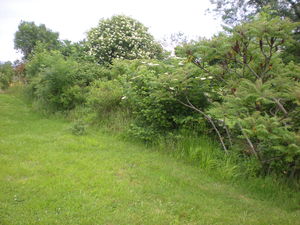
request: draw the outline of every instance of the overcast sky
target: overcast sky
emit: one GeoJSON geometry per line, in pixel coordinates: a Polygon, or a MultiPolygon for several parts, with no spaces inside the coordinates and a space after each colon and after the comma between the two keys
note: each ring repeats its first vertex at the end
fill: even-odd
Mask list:
{"type": "Polygon", "coordinates": [[[75,42],[81,40],[86,37],[86,32],[91,28],[97,26],[98,22],[101,18],[107,18],[117,14],[121,14],[133,17],[141,22],[149,28],[149,32],[158,40],[173,33],[182,32],[188,36],[193,37],[209,37],[221,30],[220,25],[220,21],[214,19],[212,15],[207,15],[205,12],[210,6],[209,0],[0,0],[0,61],[14,61],[21,56],[17,54],[13,43],[14,35],[21,20],[26,21],[34,21],[37,25],[41,24],[45,24],[47,28],[59,33],[61,39],[67,39],[75,42]]]}

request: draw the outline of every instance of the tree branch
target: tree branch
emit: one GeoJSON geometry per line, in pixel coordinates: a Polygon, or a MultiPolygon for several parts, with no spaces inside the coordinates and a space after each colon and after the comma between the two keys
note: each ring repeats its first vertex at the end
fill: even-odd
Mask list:
{"type": "Polygon", "coordinates": [[[243,129],[240,123],[239,122],[237,123],[243,135],[246,139],[248,143],[249,147],[250,145],[251,151],[255,156],[255,157],[259,159],[259,157],[256,150],[255,149],[253,144],[243,129]]]}
{"type": "Polygon", "coordinates": [[[211,124],[213,128],[217,134],[223,148],[226,154],[227,152],[228,154],[228,151],[223,140],[223,138],[220,133],[215,124],[209,115],[206,114],[201,110],[196,107],[191,103],[187,97],[188,96],[185,96],[188,103],[188,104],[185,103],[177,99],[177,101],[181,104],[198,112],[206,118],[211,124]]]}
{"type": "Polygon", "coordinates": [[[288,114],[288,113],[282,104],[281,104],[279,99],[273,98],[272,98],[275,102],[276,104],[279,108],[284,114],[286,117],[288,114]]]}
{"type": "MultiPolygon", "coordinates": [[[[214,77],[216,76],[213,74],[203,66],[199,63],[194,60],[192,60],[192,63],[201,69],[205,72],[214,77]]],[[[225,82],[225,81],[220,75],[219,77],[220,79],[225,82]]]]}
{"type": "Polygon", "coordinates": [[[225,123],[225,118],[223,122],[224,128],[225,129],[230,145],[231,148],[233,145],[230,133],[228,128],[225,123]]]}
{"type": "Polygon", "coordinates": [[[259,80],[260,76],[247,64],[249,63],[244,63],[237,59],[236,59],[238,63],[248,66],[247,67],[259,80]]]}

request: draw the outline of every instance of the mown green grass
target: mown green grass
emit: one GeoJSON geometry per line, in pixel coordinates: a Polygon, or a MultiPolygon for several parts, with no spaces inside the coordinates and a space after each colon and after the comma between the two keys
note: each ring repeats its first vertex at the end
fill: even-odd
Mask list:
{"type": "Polygon", "coordinates": [[[85,136],[75,136],[70,133],[70,123],[62,119],[46,118],[31,110],[21,99],[11,94],[0,94],[0,225],[67,224],[73,225],[80,224],[112,224],[117,225],[124,224],[224,224],[229,225],[240,224],[262,224],[295,225],[300,223],[299,199],[295,199],[296,194],[292,192],[289,199],[285,192],[282,198],[278,194],[278,198],[263,198],[264,186],[255,186],[256,189],[261,188],[260,194],[243,189],[243,185],[232,185],[209,175],[199,168],[186,164],[158,151],[151,151],[143,146],[122,141],[112,136],[98,132],[92,132],[85,136]]]}

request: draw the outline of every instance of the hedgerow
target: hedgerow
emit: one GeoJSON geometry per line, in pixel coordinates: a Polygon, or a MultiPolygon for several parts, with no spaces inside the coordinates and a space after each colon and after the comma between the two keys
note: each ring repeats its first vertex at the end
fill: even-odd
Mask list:
{"type": "Polygon", "coordinates": [[[176,48],[177,57],[159,58],[161,50],[143,25],[133,19],[123,16],[116,16],[107,20],[101,20],[98,27],[91,30],[86,43],[89,49],[89,53],[97,62],[85,61],[85,57],[67,57],[59,51],[37,51],[31,57],[26,66],[26,75],[33,98],[53,110],[68,111],[84,107],[83,113],[96,115],[93,119],[104,120],[110,114],[126,109],[130,117],[127,134],[148,142],[155,142],[161,137],[169,137],[181,130],[187,130],[198,135],[204,134],[218,140],[225,154],[239,155],[239,160],[248,160],[253,167],[250,171],[262,174],[274,173],[286,176],[295,177],[300,175],[300,134],[299,128],[300,102],[299,65],[293,62],[286,62],[283,58],[286,45],[290,42],[294,30],[299,24],[273,16],[264,12],[257,16],[251,21],[237,26],[209,39],[203,39],[182,45],[176,48]]]}

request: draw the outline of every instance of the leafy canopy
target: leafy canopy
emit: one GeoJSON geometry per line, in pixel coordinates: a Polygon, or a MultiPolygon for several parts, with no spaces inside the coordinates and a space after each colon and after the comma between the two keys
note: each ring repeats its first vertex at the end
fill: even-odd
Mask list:
{"type": "Polygon", "coordinates": [[[154,37],[149,33],[147,28],[143,24],[136,20],[126,16],[120,15],[111,17],[110,19],[103,19],[99,21],[99,25],[88,32],[87,45],[89,49],[89,54],[95,57],[96,61],[102,64],[108,63],[112,63],[112,60],[116,58],[123,59],[128,59],[147,58],[145,59],[155,58],[159,57],[162,52],[162,48],[159,44],[155,42],[154,37]]]}
{"type": "Polygon", "coordinates": [[[217,14],[221,15],[225,23],[230,24],[235,24],[238,22],[247,20],[256,14],[262,11],[264,7],[269,6],[272,11],[274,15],[282,17],[291,19],[291,20],[296,22],[300,21],[300,0],[224,0],[209,0],[215,6],[214,10],[217,14]]]}
{"type": "Polygon", "coordinates": [[[58,48],[60,43],[58,39],[60,35],[56,32],[54,32],[49,29],[43,24],[37,26],[34,22],[30,22],[22,21],[21,22],[18,27],[18,31],[15,33],[15,37],[14,41],[15,49],[20,50],[24,56],[25,59],[28,59],[29,56],[33,51],[38,44],[42,44],[45,48],[49,50],[58,48]]]}

